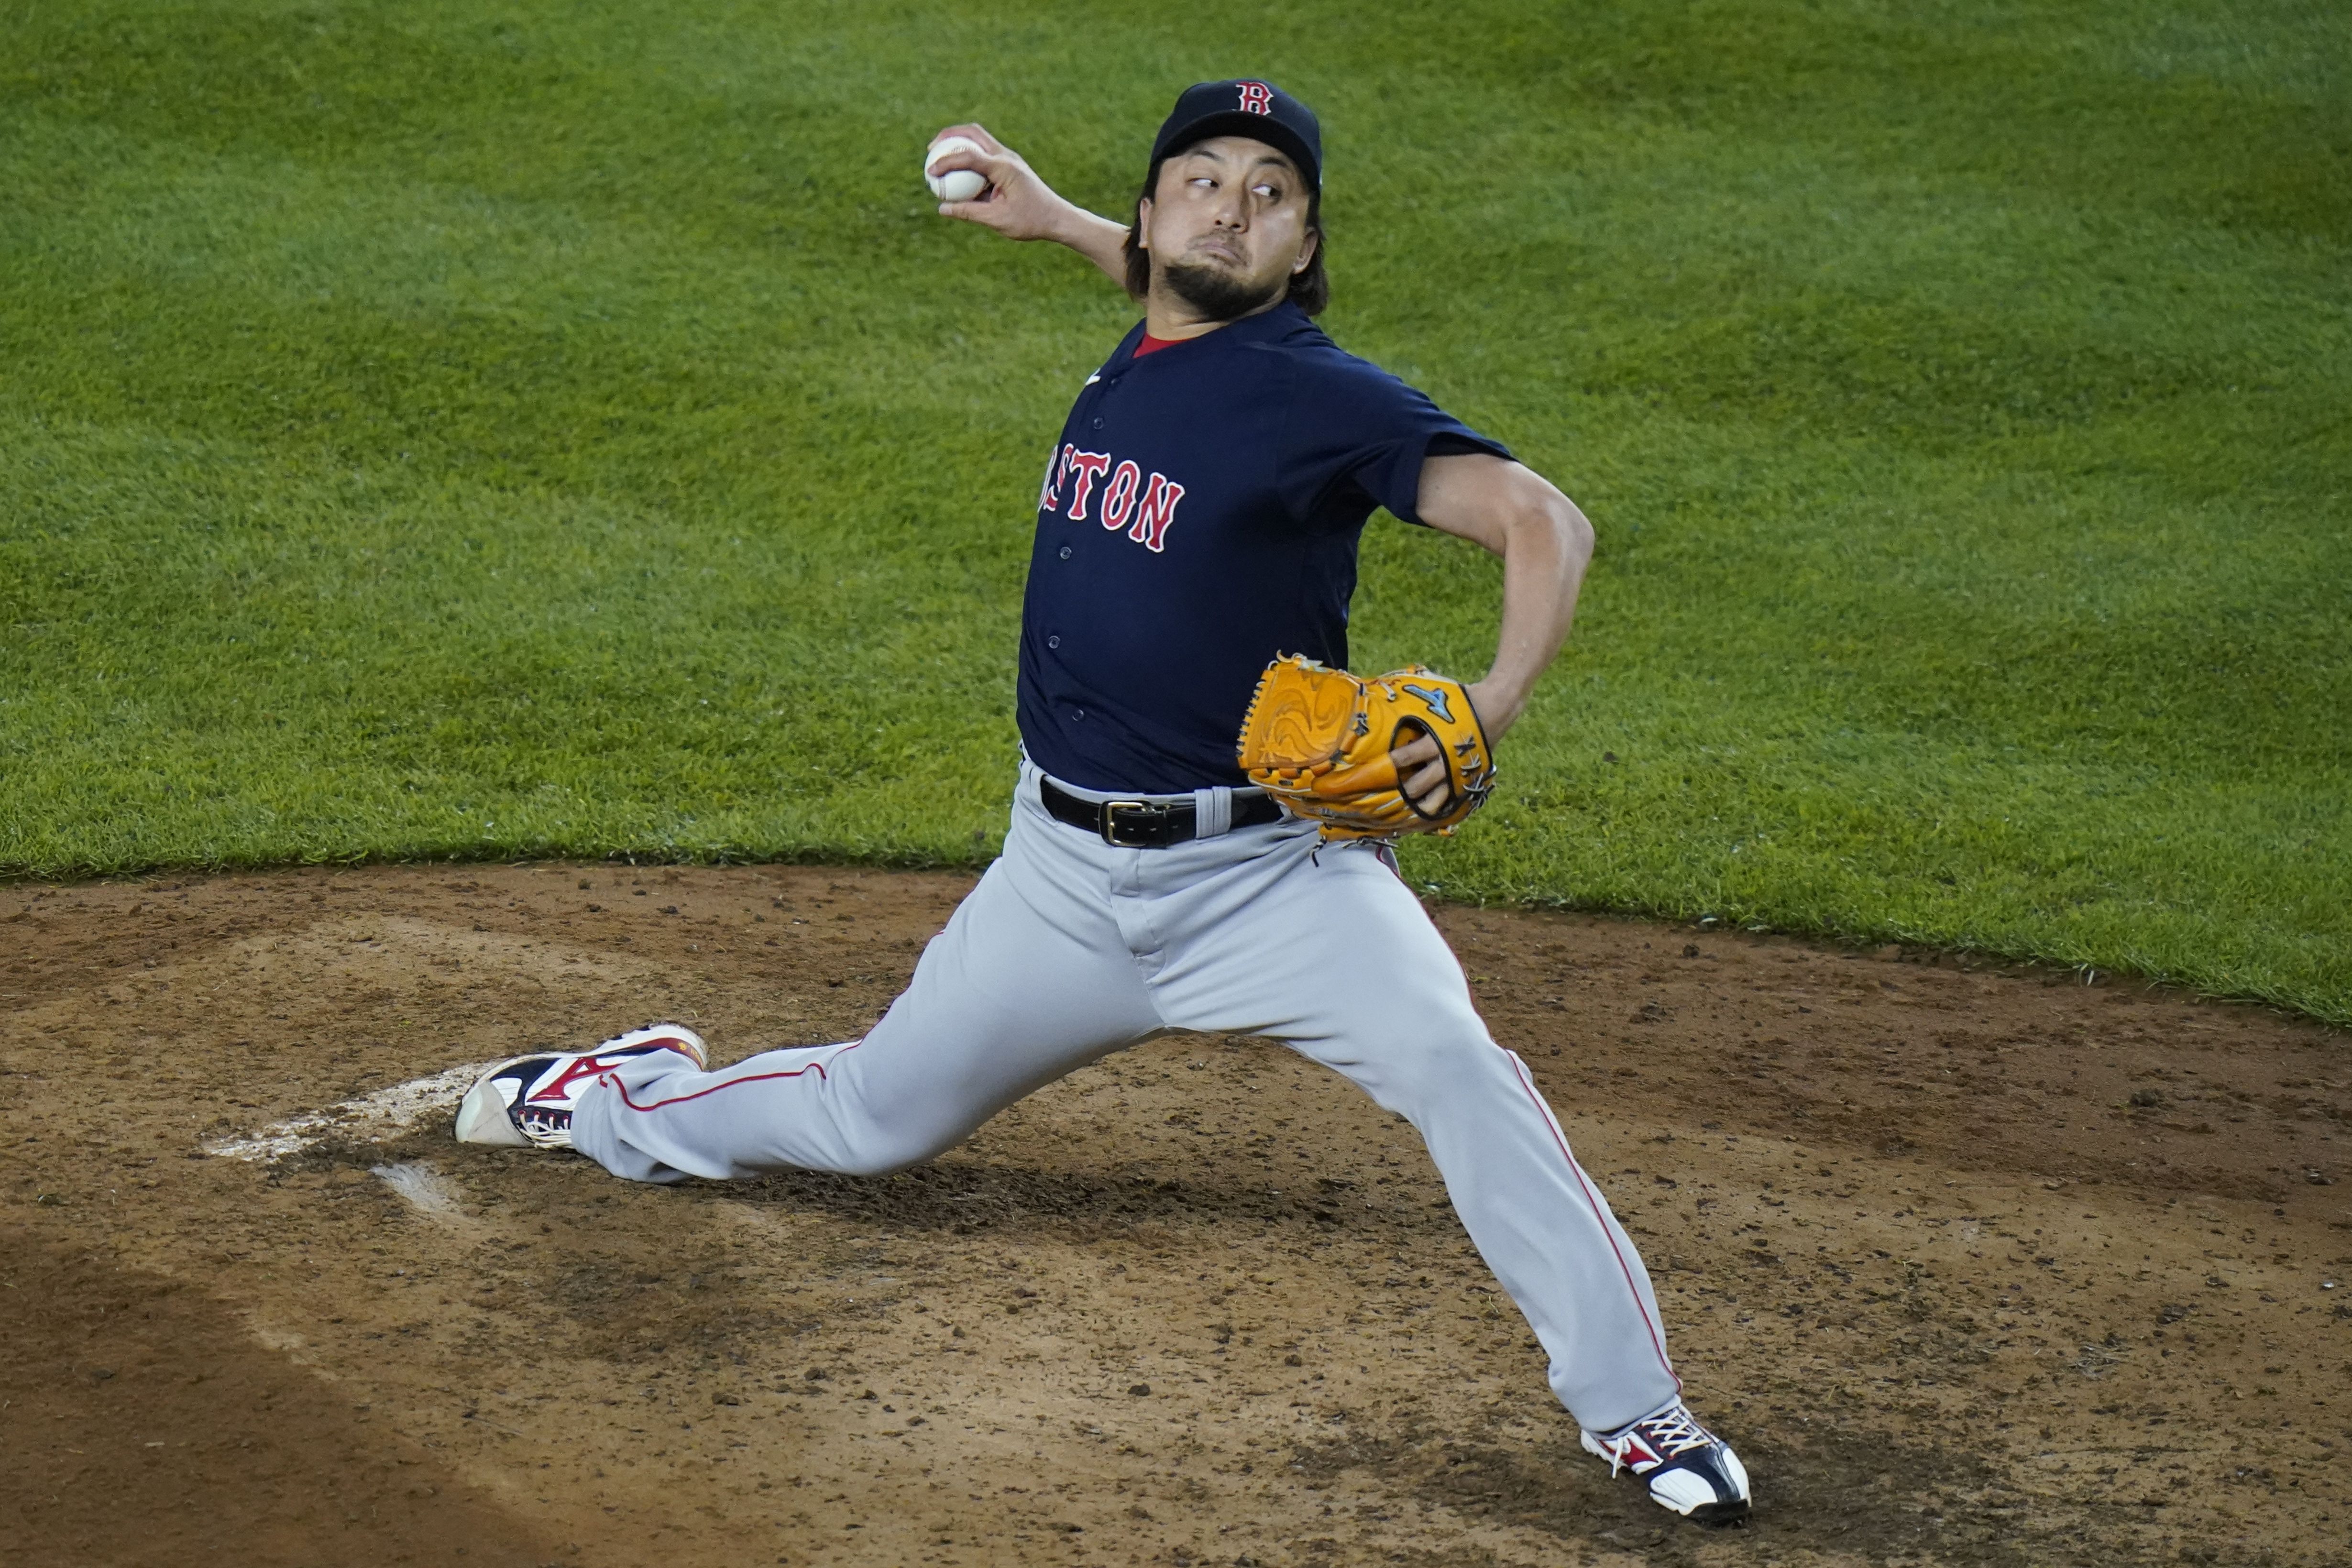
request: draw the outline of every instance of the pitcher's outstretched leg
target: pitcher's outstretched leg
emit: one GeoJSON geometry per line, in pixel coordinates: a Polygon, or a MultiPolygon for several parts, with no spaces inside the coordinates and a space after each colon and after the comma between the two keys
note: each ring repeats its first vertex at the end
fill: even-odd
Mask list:
{"type": "Polygon", "coordinates": [[[571,1145],[619,1176],[647,1181],[733,1177],[787,1167],[869,1176],[921,1162],[955,1145],[1004,1106],[1086,1063],[1154,1033],[1162,1026],[1107,906],[1099,841],[1087,841],[1035,811],[1016,808],[1005,851],[922,954],[908,988],[863,1039],[768,1052],[709,1071],[684,1052],[645,1051],[580,1078],[572,1108],[571,1145]]]}

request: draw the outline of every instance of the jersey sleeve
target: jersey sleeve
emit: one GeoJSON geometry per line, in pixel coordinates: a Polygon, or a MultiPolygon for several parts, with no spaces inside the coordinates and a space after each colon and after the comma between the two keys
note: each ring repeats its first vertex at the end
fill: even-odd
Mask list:
{"type": "Polygon", "coordinates": [[[1348,526],[1359,522],[1375,505],[1402,519],[1418,525],[1417,499],[1423,465],[1430,455],[1481,453],[1510,458],[1508,448],[1450,416],[1423,393],[1366,361],[1335,352],[1300,367],[1300,384],[1293,388],[1277,459],[1277,482],[1290,515],[1309,525],[1348,526]]]}

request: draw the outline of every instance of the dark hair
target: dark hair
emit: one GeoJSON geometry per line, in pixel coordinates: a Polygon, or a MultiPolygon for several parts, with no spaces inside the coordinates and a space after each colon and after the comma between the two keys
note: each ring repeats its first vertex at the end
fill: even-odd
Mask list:
{"type": "MultiPolygon", "coordinates": [[[[1324,261],[1328,241],[1319,220],[1319,188],[1310,192],[1305,226],[1318,236],[1316,246],[1307,267],[1289,277],[1286,298],[1310,318],[1318,315],[1328,306],[1329,287],[1324,261]]],[[[1139,301],[1148,295],[1150,280],[1150,253],[1139,243],[1141,201],[1156,198],[1157,187],[1165,159],[1151,163],[1138,199],[1135,216],[1123,245],[1128,292],[1139,301]]],[[[1181,156],[1185,149],[1169,153],[1170,157],[1181,156]]]]}

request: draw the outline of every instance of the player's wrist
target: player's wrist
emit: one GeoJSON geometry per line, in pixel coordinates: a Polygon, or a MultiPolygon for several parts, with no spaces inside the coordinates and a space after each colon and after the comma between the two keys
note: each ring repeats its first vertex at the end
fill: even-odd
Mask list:
{"type": "Polygon", "coordinates": [[[1046,237],[1066,246],[1097,266],[1107,266],[1103,258],[1118,252],[1127,239],[1127,231],[1095,212],[1090,212],[1066,197],[1054,196],[1054,211],[1046,221],[1046,237]]]}
{"type": "Polygon", "coordinates": [[[1468,685],[1465,688],[1483,730],[1490,746],[1499,741],[1505,732],[1514,726],[1525,709],[1528,695],[1525,688],[1490,676],[1487,680],[1468,685]]]}
{"type": "Polygon", "coordinates": [[[1100,229],[1108,221],[1048,189],[1046,195],[1049,205],[1044,228],[1045,237],[1084,254],[1087,252],[1091,244],[1098,240],[1100,229]]]}

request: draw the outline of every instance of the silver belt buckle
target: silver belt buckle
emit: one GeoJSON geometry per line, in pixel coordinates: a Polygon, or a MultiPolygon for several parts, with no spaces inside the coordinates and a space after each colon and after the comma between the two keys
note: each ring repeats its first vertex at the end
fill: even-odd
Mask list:
{"type": "Polygon", "coordinates": [[[1146,841],[1126,841],[1119,837],[1120,824],[1116,813],[1121,810],[1155,814],[1161,820],[1172,813],[1172,808],[1140,800],[1106,800],[1099,808],[1099,833],[1105,842],[1112,847],[1133,848],[1155,847],[1146,841]]]}

